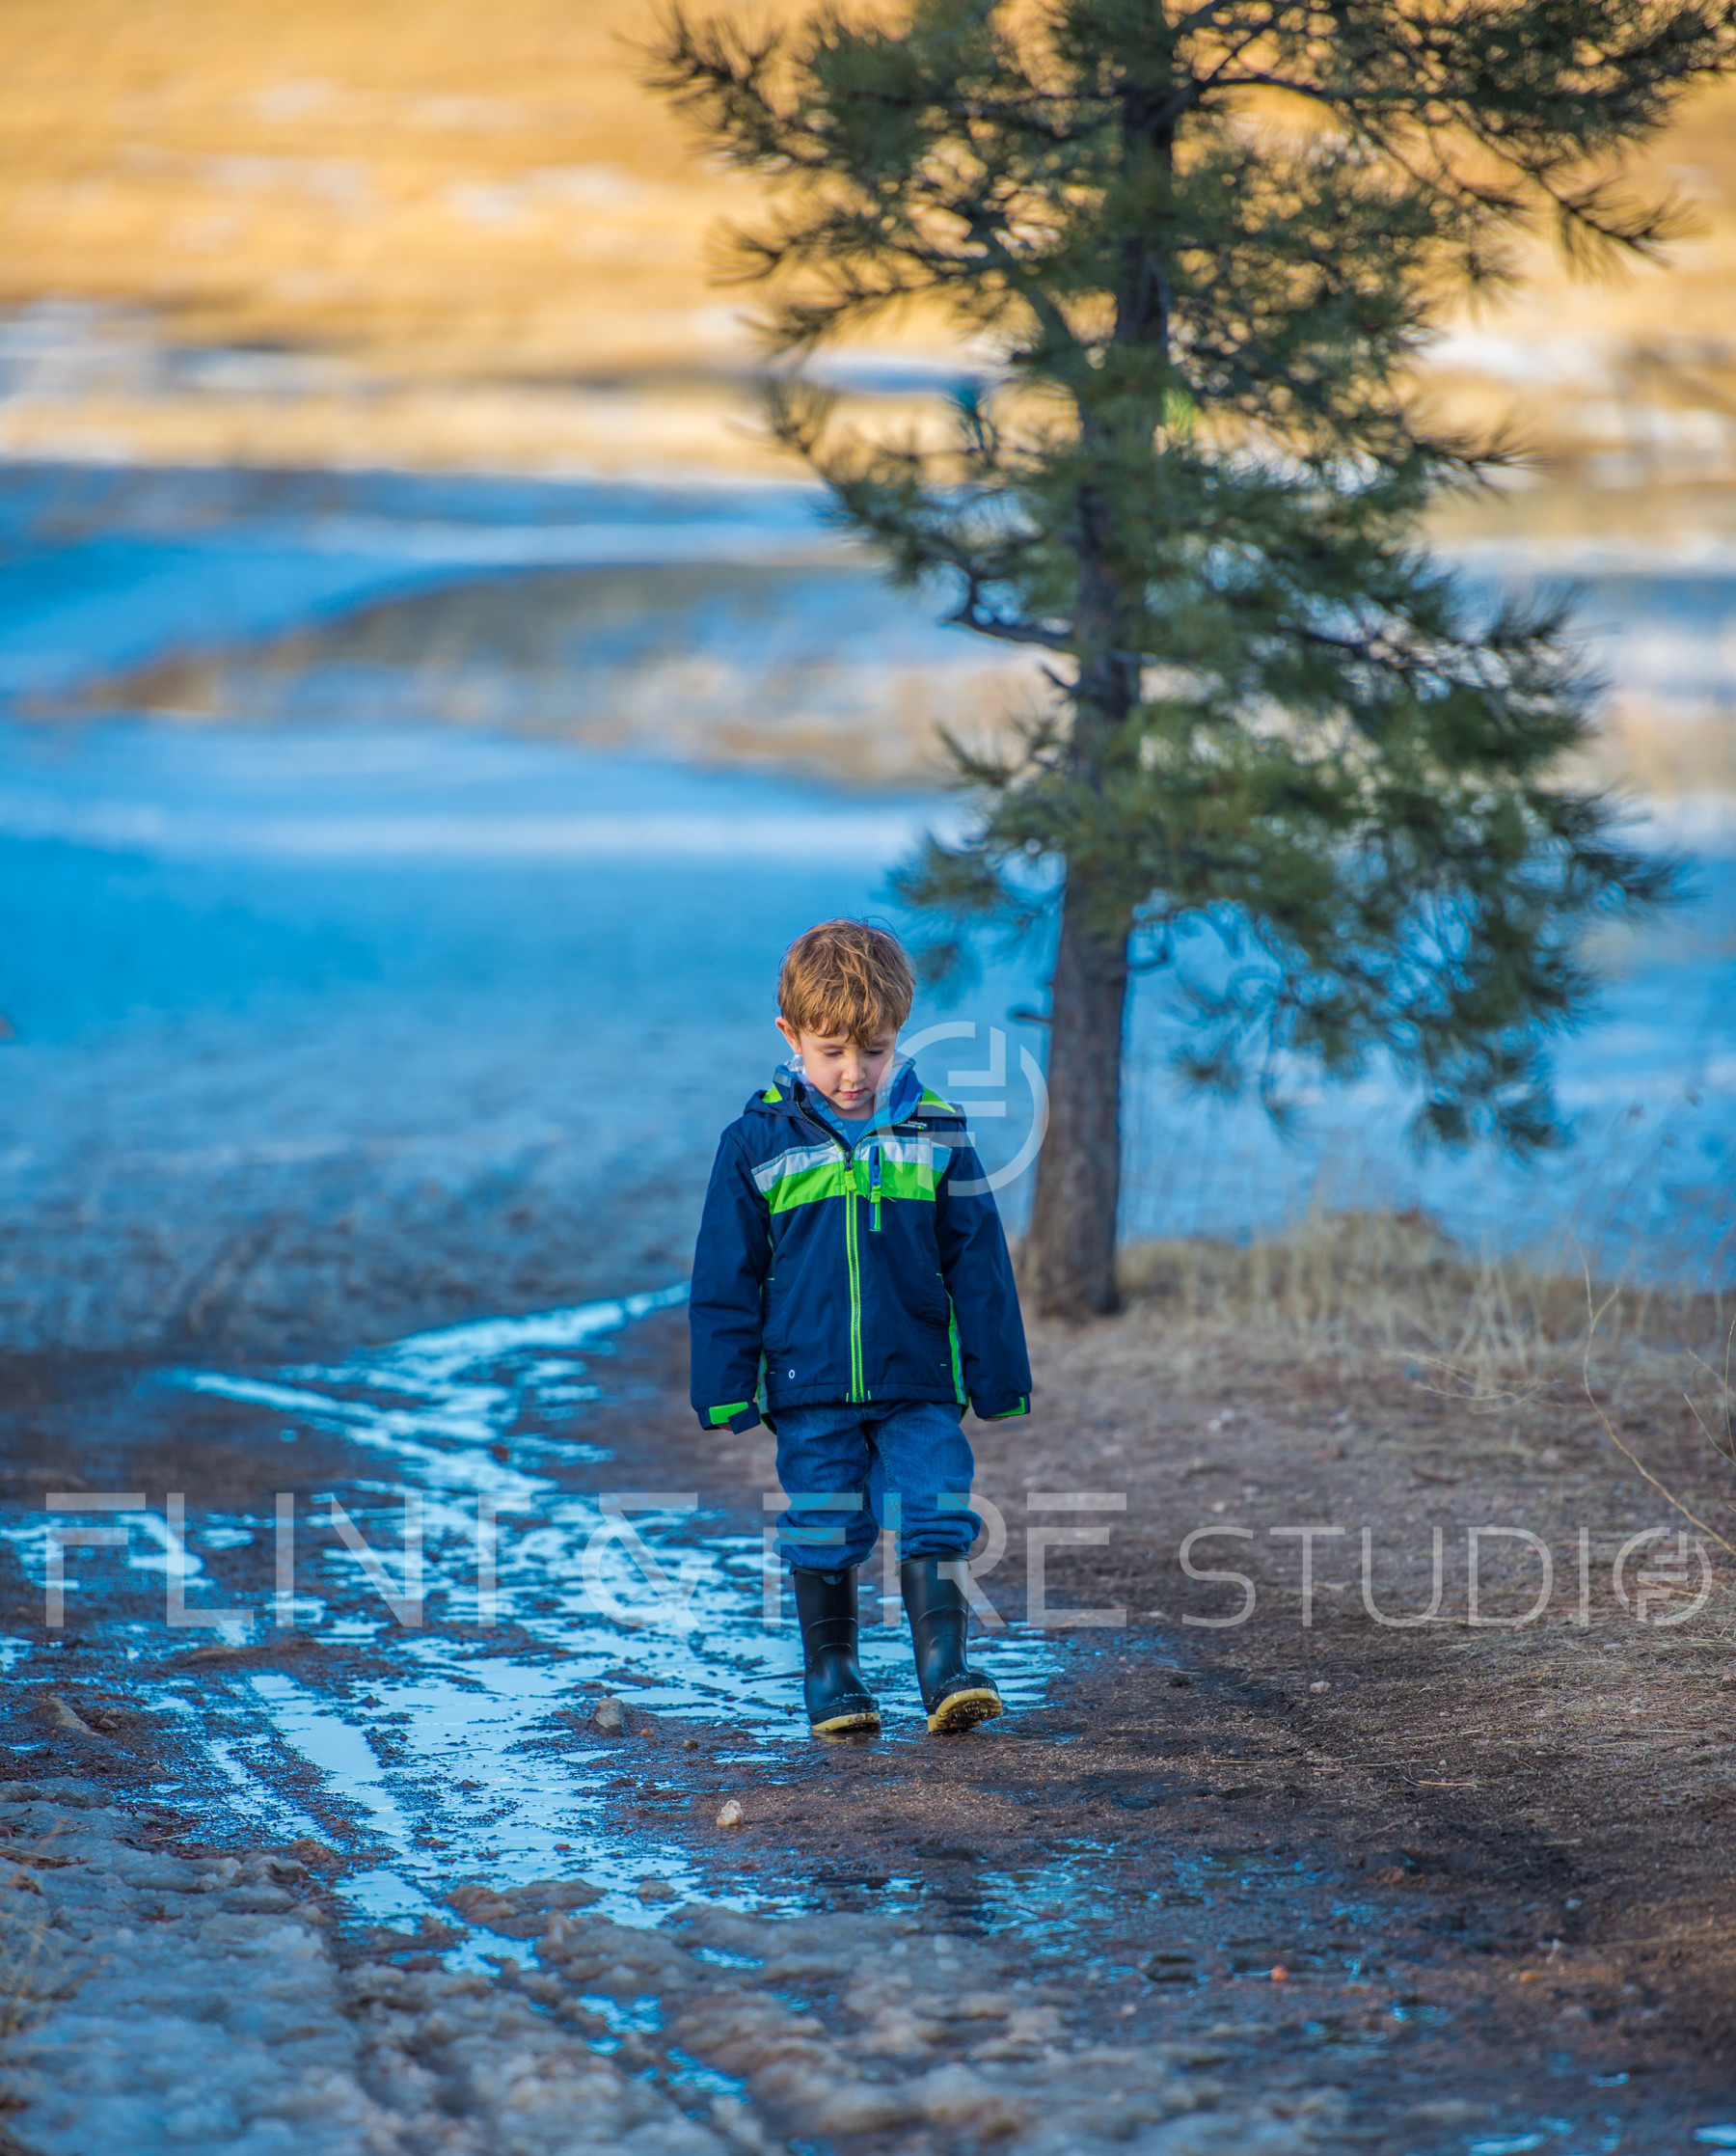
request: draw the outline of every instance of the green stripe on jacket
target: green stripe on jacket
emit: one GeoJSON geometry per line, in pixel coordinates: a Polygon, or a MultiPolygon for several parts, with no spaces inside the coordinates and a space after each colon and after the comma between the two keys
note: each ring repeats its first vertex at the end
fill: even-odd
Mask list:
{"type": "MultiPolygon", "coordinates": [[[[774,1214],[800,1206],[854,1194],[866,1195],[870,1187],[870,1169],[866,1159],[858,1158],[854,1169],[840,1157],[834,1160],[781,1175],[764,1191],[770,1211],[774,1214]]],[[[882,1160],[881,1171],[882,1198],[934,1202],[938,1172],[932,1164],[882,1160]]]]}

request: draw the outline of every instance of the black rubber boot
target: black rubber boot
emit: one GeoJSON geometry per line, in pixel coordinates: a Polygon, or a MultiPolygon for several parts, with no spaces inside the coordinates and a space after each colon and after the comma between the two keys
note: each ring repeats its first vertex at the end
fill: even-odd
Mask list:
{"type": "Polygon", "coordinates": [[[984,1673],[968,1666],[964,1652],[969,1607],[962,1586],[941,1568],[960,1561],[932,1558],[906,1559],[900,1566],[901,1590],[911,1628],[917,1676],[931,1733],[957,1733],[1002,1713],[1002,1703],[992,1680],[984,1673]]]}
{"type": "Polygon", "coordinates": [[[804,1658],[804,1694],[812,1733],[831,1735],[880,1729],[880,1711],[864,1681],[857,1660],[856,1579],[854,1569],[827,1572],[793,1567],[791,1574],[802,1635],[804,1658]]]}

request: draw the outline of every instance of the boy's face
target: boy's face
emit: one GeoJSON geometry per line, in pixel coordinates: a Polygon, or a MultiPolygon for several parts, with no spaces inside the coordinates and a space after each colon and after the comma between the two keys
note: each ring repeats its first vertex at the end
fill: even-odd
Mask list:
{"type": "Polygon", "coordinates": [[[862,1043],[846,1034],[818,1034],[797,1031],[780,1016],[775,1023],[786,1043],[800,1055],[805,1078],[838,1114],[851,1119],[870,1115],[877,1093],[893,1060],[897,1034],[892,1029],[862,1043]]]}

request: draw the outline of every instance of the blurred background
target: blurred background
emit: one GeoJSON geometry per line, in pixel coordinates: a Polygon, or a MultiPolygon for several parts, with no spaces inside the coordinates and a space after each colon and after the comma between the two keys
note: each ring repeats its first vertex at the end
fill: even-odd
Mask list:
{"type": "MultiPolygon", "coordinates": [[[[785,942],[817,916],[891,909],[884,875],[924,827],[958,812],[936,790],[936,727],[990,734],[1031,703],[1032,674],[882,587],[757,431],[751,300],[710,280],[707,232],[758,211],[757,192],[702,157],[636,76],[643,0],[13,0],[0,25],[0,1345],[112,1349],[193,1342],[261,1354],[679,1279],[717,1132],[773,1061],[773,978],[785,942]]],[[[1540,245],[1513,300],[1454,320],[1428,360],[1430,394],[1461,420],[1512,423],[1536,452],[1522,479],[1441,513],[1436,542],[1483,585],[1579,582],[1584,634],[1610,685],[1595,769],[1629,791],[1640,830],[1690,859],[1694,903],[1660,929],[1603,940],[1604,1004],[1559,1058],[1577,1144],[1539,1167],[1411,1157],[1402,1096],[1380,1075],[1316,1102],[1288,1144],[1250,1113],[1180,1096],[1161,1074],[1161,996],[1135,1013],[1126,1237],[1250,1236],[1319,1208],[1423,1208],[1462,1242],[1696,1284],[1732,1277],[1736,1117],[1736,92],[1695,103],[1638,177],[1684,196],[1697,226],[1664,267],[1578,282],[1540,245]]],[[[1030,1132],[1040,954],[1009,954],[948,1012],[924,1075],[979,1102],[987,1151],[1010,1164],[1030,1132]]],[[[827,356],[829,377],[886,416],[930,414],[973,358],[915,334],[827,356]]],[[[1017,1229],[1028,1172],[1001,1192],[1017,1229]]]]}

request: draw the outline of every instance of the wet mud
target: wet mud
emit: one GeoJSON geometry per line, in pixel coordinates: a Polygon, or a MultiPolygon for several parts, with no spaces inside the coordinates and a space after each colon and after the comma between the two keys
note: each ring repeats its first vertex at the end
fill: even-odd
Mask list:
{"type": "MultiPolygon", "coordinates": [[[[292,2113],[306,2149],[1017,2149],[1560,2151],[1684,2149],[1730,2116],[1725,1637],[1722,1603],[1673,1632],[1628,1624],[1604,1590],[1528,1630],[1467,1629],[1450,1596],[1437,1627],[1392,1631],[1364,1620],[1343,1546],[1317,1542],[1313,1624],[1300,1626],[1294,1521],[1381,1520],[1380,1596],[1393,1610],[1425,1603],[1430,1526],[1477,1506],[1567,1546],[1592,1441],[1562,1406],[1546,1433],[1477,1426],[1395,1366],[1177,1359],[1169,1331],[1146,1318],[1039,1340],[1040,1413],[981,1442],[981,1488],[1008,1523],[1007,1555],[983,1572],[980,1653],[1009,1700],[1005,1719],[952,1742],[926,1737],[886,1580],[863,1574],[864,1659],[887,1715],[882,1738],[814,1744],[798,1710],[797,1644],[764,1573],[768,1437],[702,1439],[681,1402],[683,1314],[651,1298],[424,1335],[326,1364],[251,1369],[17,1357],[6,1369],[4,1845],[13,1862],[4,1906],[64,1972],[13,2060],[11,2131],[27,2149],[278,2147],[292,2113]],[[51,1515],[124,1526],[125,1547],[68,1550],[65,1624],[45,1626],[47,1497],[106,1493],[145,1504],[51,1515]],[[1196,1560],[1247,1572],[1265,1599],[1248,1625],[1214,1630],[1180,1621],[1234,1608],[1238,1593],[1179,1573],[1179,1538],[1200,1523],[1249,1530],[1196,1560]],[[1123,1624],[1031,1624],[1025,1528],[1057,1518],[1109,1534],[1047,1551],[1049,1604],[1122,1612],[1123,1624]],[[289,2049],[240,2070],[276,2026],[187,2002],[226,1992],[249,1954],[283,1987],[289,2049]],[[190,2113],[162,2016],[202,2025],[215,2108],[190,2113]],[[422,1622],[397,1620],[405,1491],[420,1499],[422,1622]],[[304,2040],[322,2058],[317,2102],[287,2065],[304,2040]],[[1044,1496],[1086,1489],[1124,1504],[1057,1514],[1044,1496]],[[666,1599],[614,1529],[623,1501],[666,1599]],[[171,1630],[164,1598],[177,1585],[191,1615],[229,1619],[171,1630]],[[279,1570],[285,1500],[296,1533],[289,1578],[279,1570]],[[334,1499],[367,1555],[333,1529],[334,1499]]],[[[1647,1497],[1597,1476],[1600,1536],[1650,1518],[1647,1497]]],[[[1530,1598],[1495,1568],[1492,1609],[1530,1598]]]]}

